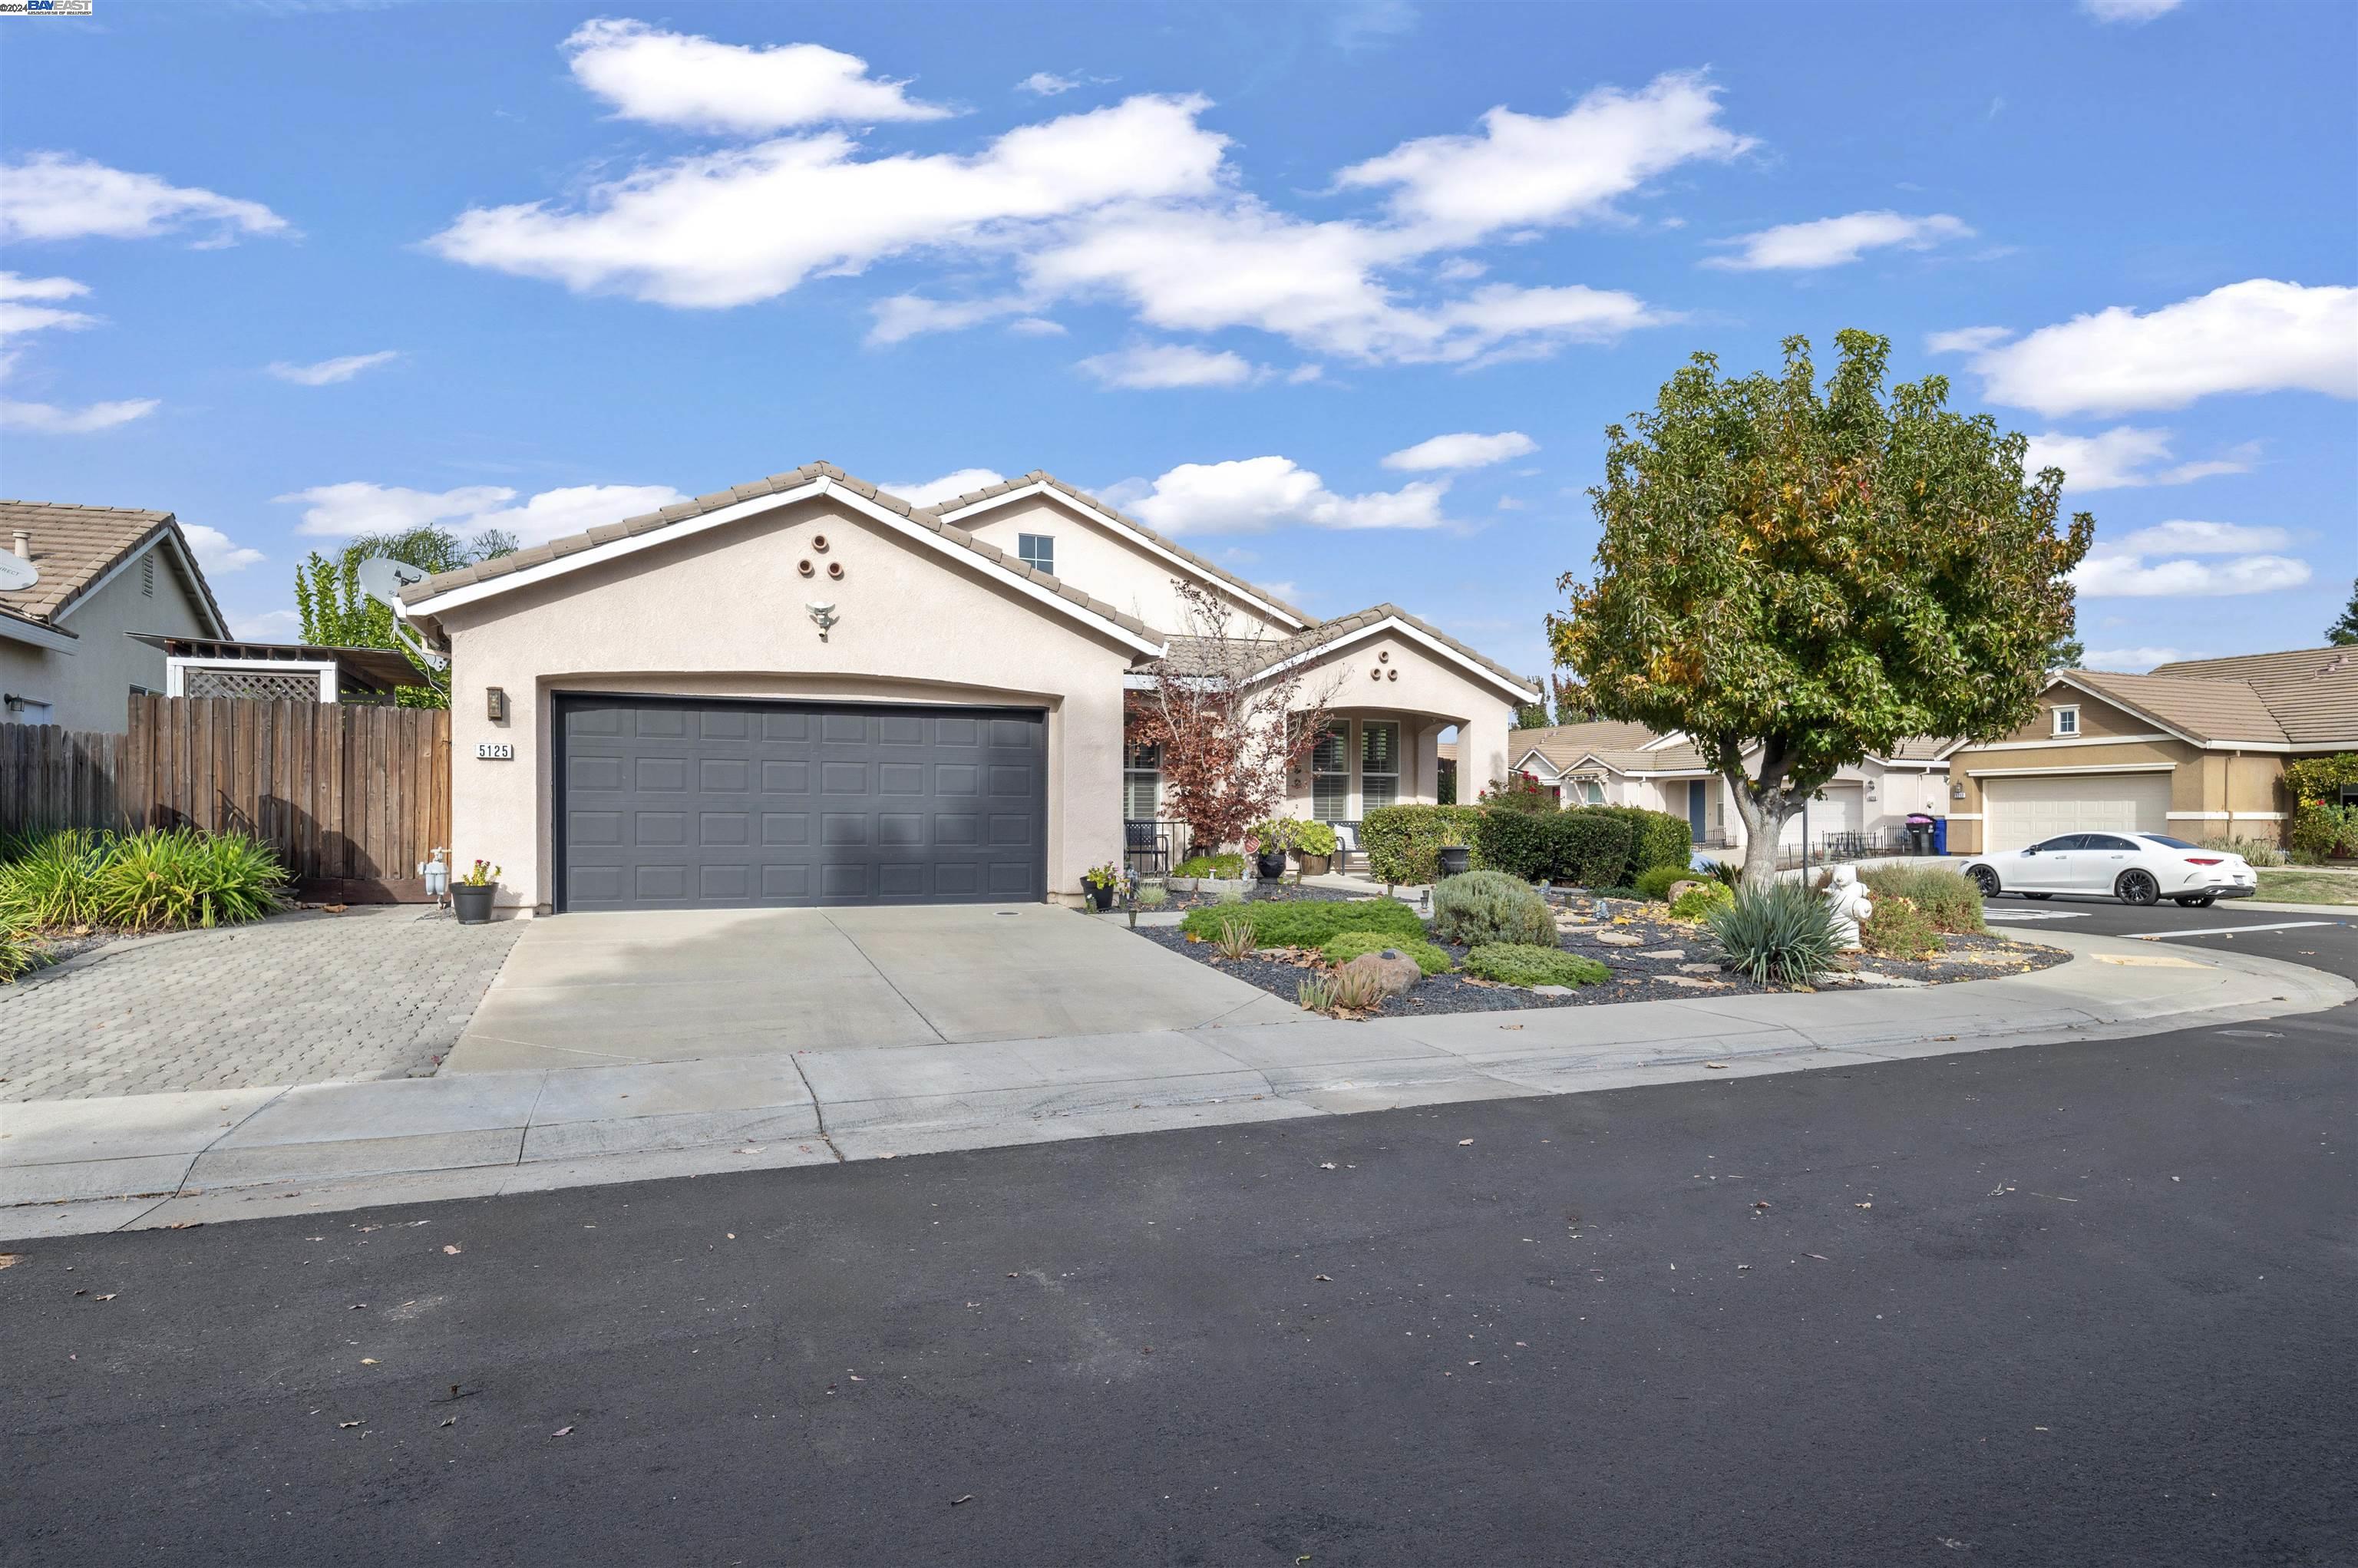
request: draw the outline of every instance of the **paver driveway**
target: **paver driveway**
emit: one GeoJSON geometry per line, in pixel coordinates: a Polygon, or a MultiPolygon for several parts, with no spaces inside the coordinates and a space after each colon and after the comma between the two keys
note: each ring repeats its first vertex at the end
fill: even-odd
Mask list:
{"type": "Polygon", "coordinates": [[[448,1052],[523,929],[516,922],[462,927],[449,915],[416,906],[380,906],[334,914],[297,911],[256,924],[124,944],[0,991],[0,1101],[72,1098],[404,1076],[448,1052]]]}
{"type": "Polygon", "coordinates": [[[532,922],[443,1069],[445,1073],[726,1057],[792,1051],[1024,1040],[1300,1018],[1293,1005],[1093,918],[1049,905],[590,913],[532,922]]]}

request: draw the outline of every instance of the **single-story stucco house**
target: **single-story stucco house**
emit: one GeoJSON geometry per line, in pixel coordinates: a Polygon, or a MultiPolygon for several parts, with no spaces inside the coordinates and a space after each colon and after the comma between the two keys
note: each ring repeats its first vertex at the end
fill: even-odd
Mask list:
{"type": "MultiPolygon", "coordinates": [[[[1516,771],[1528,774],[1566,805],[1606,804],[1642,806],[1683,816],[1697,846],[1741,849],[1746,838],[1743,823],[1730,802],[1727,785],[1687,737],[1633,723],[1603,720],[1511,732],[1509,750],[1516,771]]],[[[1808,816],[1788,819],[1779,841],[1799,849],[1806,830],[1810,843],[1856,852],[1851,836],[1871,836],[1869,843],[1885,842],[1914,813],[1939,816],[1946,810],[1946,759],[1956,743],[1923,738],[1904,742],[1890,755],[1843,768],[1810,803],[1808,816]]]]}
{"type": "Polygon", "coordinates": [[[2058,834],[2091,830],[2165,832],[2190,839],[2231,835],[2280,843],[2290,808],[2280,780],[2286,764],[2304,757],[2358,751],[2358,647],[2328,647],[2166,664],[2143,676],[2071,670],[2051,676],[2032,719],[1998,741],[1960,748],[1949,757],[1952,852],[2016,849],[2058,834]]]}
{"type": "Polygon", "coordinates": [[[10,500],[0,502],[0,546],[31,568],[36,580],[20,589],[0,586],[0,722],[55,725],[76,730],[119,732],[125,729],[131,696],[166,692],[168,670],[166,653],[135,634],[220,639],[229,636],[224,620],[185,535],[170,512],[10,500]]]}
{"type": "Polygon", "coordinates": [[[1349,823],[1375,805],[1434,799],[1441,736],[1452,730],[1478,777],[1503,770],[1514,709],[1537,695],[1527,681],[1392,605],[1322,621],[1174,544],[1112,507],[1040,472],[923,508],[821,462],[427,579],[403,590],[403,614],[451,658],[454,861],[498,864],[502,907],[540,911],[1077,899],[1085,869],[1125,860],[1125,818],[1153,819],[1161,804],[1158,759],[1125,741],[1125,693],[1153,682],[1186,632],[1179,581],[1215,595],[1270,672],[1316,665],[1336,725],[1294,784],[1294,812],[1349,823]]]}

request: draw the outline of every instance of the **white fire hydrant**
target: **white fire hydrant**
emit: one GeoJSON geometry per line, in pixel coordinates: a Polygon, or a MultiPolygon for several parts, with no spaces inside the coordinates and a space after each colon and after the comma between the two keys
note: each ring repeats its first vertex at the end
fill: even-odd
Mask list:
{"type": "Polygon", "coordinates": [[[1872,915],[1874,906],[1867,890],[1858,882],[1854,869],[1843,865],[1829,871],[1830,881],[1823,893],[1830,905],[1833,929],[1840,949],[1848,953],[1862,949],[1861,925],[1872,915]]]}

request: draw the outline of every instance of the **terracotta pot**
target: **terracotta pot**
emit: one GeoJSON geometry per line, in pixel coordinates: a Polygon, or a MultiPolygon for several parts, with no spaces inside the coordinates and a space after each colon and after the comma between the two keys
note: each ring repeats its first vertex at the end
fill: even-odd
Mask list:
{"type": "Polygon", "coordinates": [[[457,918],[460,924],[477,925],[489,923],[492,917],[492,907],[496,883],[486,883],[479,885],[456,884],[450,890],[457,918]]]}

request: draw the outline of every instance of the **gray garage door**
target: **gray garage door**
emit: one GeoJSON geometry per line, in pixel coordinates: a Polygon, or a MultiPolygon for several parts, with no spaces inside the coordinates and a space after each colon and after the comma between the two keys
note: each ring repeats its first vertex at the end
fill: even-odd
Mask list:
{"type": "Polygon", "coordinates": [[[557,699],[560,910],[1039,901],[1044,894],[1045,717],[1040,710],[749,702],[568,695],[557,699]]]}

